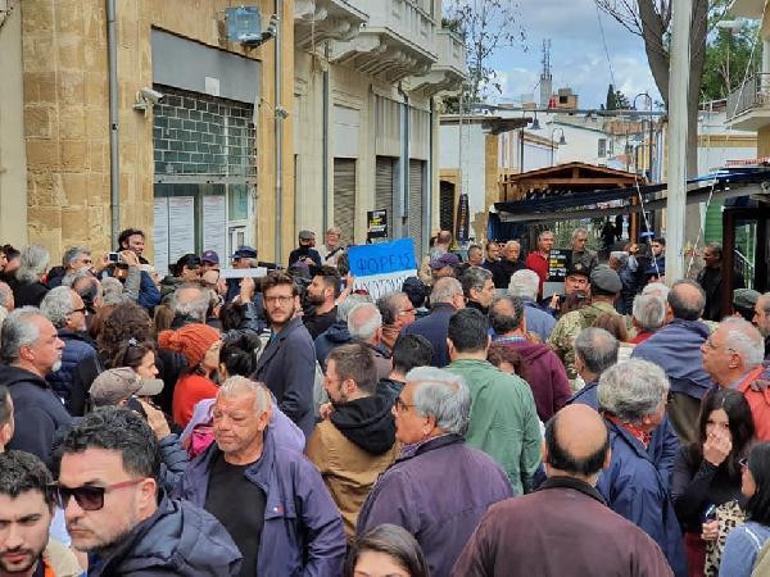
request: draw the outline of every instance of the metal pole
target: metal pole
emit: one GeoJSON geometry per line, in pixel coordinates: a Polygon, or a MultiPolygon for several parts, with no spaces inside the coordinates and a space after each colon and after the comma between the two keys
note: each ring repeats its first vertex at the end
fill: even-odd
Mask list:
{"type": "Polygon", "coordinates": [[[119,92],[117,68],[117,15],[116,0],[106,0],[107,22],[108,66],[109,94],[109,130],[110,152],[110,197],[111,219],[111,246],[117,248],[120,229],[120,183],[119,160],[119,92]]]}
{"type": "Polygon", "coordinates": [[[329,71],[330,47],[328,40],[325,47],[325,67],[322,73],[322,89],[323,93],[322,98],[322,112],[323,116],[322,121],[322,128],[323,132],[322,137],[322,207],[322,219],[323,233],[325,233],[329,226],[329,166],[330,136],[329,132],[330,128],[329,118],[330,112],[330,90],[329,71]]]}
{"type": "Polygon", "coordinates": [[[667,214],[666,265],[666,278],[672,281],[682,278],[684,269],[683,264],[683,248],[684,244],[687,170],[686,151],[688,132],[688,103],[690,64],[690,23],[692,12],[692,0],[674,0],[672,7],[672,33],[669,100],[669,141],[667,214]]]}
{"type": "Polygon", "coordinates": [[[282,90],[282,35],[281,30],[283,25],[282,0],[275,0],[274,8],[277,19],[276,35],[274,40],[275,44],[274,74],[275,78],[274,118],[275,144],[275,240],[275,263],[282,263],[282,236],[283,214],[282,192],[283,184],[282,180],[283,162],[283,120],[279,111],[281,106],[282,90]]]}

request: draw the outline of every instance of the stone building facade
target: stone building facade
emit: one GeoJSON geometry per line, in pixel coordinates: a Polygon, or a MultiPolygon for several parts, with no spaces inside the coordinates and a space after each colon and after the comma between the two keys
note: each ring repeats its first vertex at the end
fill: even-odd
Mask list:
{"type": "Polygon", "coordinates": [[[457,84],[465,65],[457,39],[440,32],[441,0],[253,0],[265,25],[272,14],[278,15],[277,36],[254,49],[228,40],[226,10],[234,4],[228,0],[120,0],[116,5],[117,123],[110,123],[109,0],[8,0],[0,3],[0,195],[0,240],[20,245],[36,241],[50,249],[54,262],[68,245],[84,244],[99,252],[109,250],[119,229],[132,226],[149,232],[148,252],[161,270],[183,252],[215,248],[222,255],[241,243],[257,245],[262,259],[283,262],[295,243],[297,230],[343,224],[349,242],[364,240],[366,211],[377,208],[375,190],[378,165],[392,177],[392,197],[386,199],[401,230],[414,232],[424,245],[433,222],[431,189],[436,178],[436,94],[457,84]],[[111,133],[117,130],[118,163],[112,162],[111,133]],[[156,104],[142,97],[148,88],[164,95],[156,104]],[[118,166],[116,188],[110,167],[118,166]]]}

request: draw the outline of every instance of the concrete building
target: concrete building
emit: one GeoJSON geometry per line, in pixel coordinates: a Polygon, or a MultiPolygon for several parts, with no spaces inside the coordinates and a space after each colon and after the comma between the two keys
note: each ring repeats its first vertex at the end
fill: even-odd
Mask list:
{"type": "Polygon", "coordinates": [[[437,95],[458,88],[465,74],[465,50],[460,38],[441,27],[442,0],[306,0],[295,2],[295,77],[294,81],[296,205],[296,227],[322,231],[332,224],[342,228],[345,242],[363,242],[366,236],[366,212],[375,209],[387,209],[389,237],[410,236],[418,247],[426,248],[430,233],[438,227],[438,139],[437,95]]]}
{"type": "Polygon", "coordinates": [[[96,251],[108,251],[119,229],[131,226],[148,231],[149,251],[161,272],[182,253],[216,249],[222,257],[239,244],[256,245],[262,259],[283,262],[294,245],[298,229],[342,225],[348,242],[364,240],[366,211],[391,203],[395,235],[407,231],[423,245],[437,217],[437,120],[435,112],[438,93],[456,86],[465,73],[463,46],[457,38],[441,29],[441,0],[255,0],[265,31],[270,17],[277,16],[276,36],[260,44],[229,41],[228,0],[79,0],[0,0],[0,231],[0,239],[20,246],[33,241],[47,246],[55,261],[67,245],[86,244],[96,251]],[[377,177],[390,162],[393,195],[377,190],[377,177]],[[157,102],[151,91],[164,95],[157,102]]]}
{"type": "Polygon", "coordinates": [[[770,159],[770,13],[766,6],[768,0],[734,0],[730,8],[731,15],[735,18],[743,18],[760,21],[760,34],[762,54],[761,72],[749,78],[743,85],[728,96],[726,112],[727,124],[732,128],[757,132],[757,149],[755,159],[770,159]]]}

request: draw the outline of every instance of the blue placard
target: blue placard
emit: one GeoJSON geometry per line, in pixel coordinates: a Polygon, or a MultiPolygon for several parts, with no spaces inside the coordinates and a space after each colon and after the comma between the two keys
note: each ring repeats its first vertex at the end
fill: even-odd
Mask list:
{"type": "Polygon", "coordinates": [[[360,277],[393,273],[406,270],[416,270],[413,239],[406,238],[386,243],[366,245],[360,245],[349,247],[348,251],[351,274],[356,277],[360,277]]]}

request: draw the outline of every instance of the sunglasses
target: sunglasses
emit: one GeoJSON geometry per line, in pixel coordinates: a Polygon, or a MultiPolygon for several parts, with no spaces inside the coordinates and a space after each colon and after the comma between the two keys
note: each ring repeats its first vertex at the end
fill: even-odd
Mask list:
{"type": "Polygon", "coordinates": [[[102,509],[104,505],[104,497],[105,493],[119,489],[136,485],[144,481],[147,478],[139,478],[102,487],[100,486],[84,486],[71,488],[56,484],[51,485],[50,489],[58,506],[62,509],[66,509],[69,503],[71,497],[74,497],[79,507],[85,511],[96,511],[102,509]]]}

